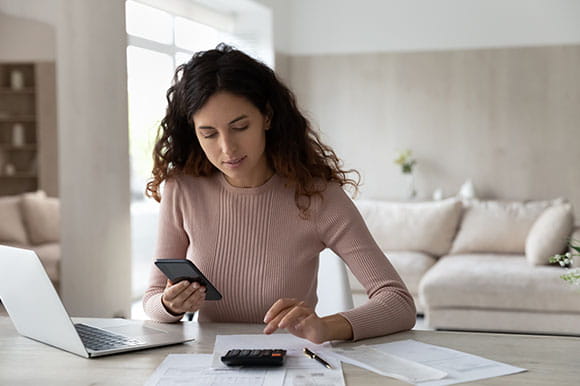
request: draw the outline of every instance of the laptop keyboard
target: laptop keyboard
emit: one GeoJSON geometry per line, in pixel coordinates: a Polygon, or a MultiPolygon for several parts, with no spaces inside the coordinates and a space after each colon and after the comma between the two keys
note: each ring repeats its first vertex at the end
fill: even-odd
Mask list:
{"type": "Polygon", "coordinates": [[[146,343],[144,341],[136,338],[132,338],[114,333],[87,325],[78,322],[75,327],[82,341],[86,348],[96,351],[104,350],[108,350],[131,347],[146,343]]]}

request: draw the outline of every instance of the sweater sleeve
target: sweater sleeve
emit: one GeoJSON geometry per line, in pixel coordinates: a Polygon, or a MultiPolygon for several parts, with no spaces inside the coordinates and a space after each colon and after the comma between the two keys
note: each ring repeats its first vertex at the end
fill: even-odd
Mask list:
{"type": "MultiPolygon", "coordinates": [[[[159,213],[157,246],[155,256],[158,258],[185,259],[187,250],[189,243],[189,239],[184,229],[181,201],[182,196],[177,179],[170,179],[165,182],[159,213]]],[[[162,303],[161,298],[167,282],[165,275],[152,263],[148,288],[143,297],[143,307],[146,314],[153,320],[161,322],[175,322],[180,320],[184,314],[174,315],[168,312],[162,303]]]]}
{"type": "Polygon", "coordinates": [[[364,287],[369,298],[365,304],[340,314],[348,320],[353,330],[353,340],[357,340],[377,336],[385,335],[410,329],[414,326],[416,319],[416,311],[413,298],[393,266],[380,249],[370,233],[363,219],[354,204],[338,184],[329,184],[325,192],[317,214],[317,226],[322,242],[342,258],[354,275],[364,287]]]}

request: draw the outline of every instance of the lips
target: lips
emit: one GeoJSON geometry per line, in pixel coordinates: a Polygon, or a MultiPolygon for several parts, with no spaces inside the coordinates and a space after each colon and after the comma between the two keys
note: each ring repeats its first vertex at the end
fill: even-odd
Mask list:
{"type": "Polygon", "coordinates": [[[247,156],[244,156],[237,158],[222,162],[225,164],[231,166],[236,166],[240,164],[246,157],[247,156]]]}

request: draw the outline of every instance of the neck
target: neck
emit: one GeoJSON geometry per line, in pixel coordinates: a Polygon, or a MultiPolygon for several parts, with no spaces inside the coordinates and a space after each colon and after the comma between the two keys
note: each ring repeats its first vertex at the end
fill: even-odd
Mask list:
{"type": "Polygon", "coordinates": [[[264,170],[259,172],[255,173],[247,178],[243,179],[233,179],[228,176],[224,174],[224,177],[229,184],[235,187],[246,188],[253,188],[261,186],[265,184],[274,174],[274,170],[267,165],[264,170]]]}

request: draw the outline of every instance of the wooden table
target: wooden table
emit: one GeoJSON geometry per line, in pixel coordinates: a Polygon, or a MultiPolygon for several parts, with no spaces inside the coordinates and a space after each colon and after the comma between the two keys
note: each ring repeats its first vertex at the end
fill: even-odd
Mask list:
{"type": "MultiPolygon", "coordinates": [[[[142,385],[169,353],[212,353],[216,334],[252,334],[261,333],[262,325],[238,324],[191,323],[191,328],[198,330],[198,340],[184,344],[93,359],[85,359],[34,341],[18,335],[9,318],[0,316],[0,385],[142,385]]],[[[472,384],[499,385],[580,385],[580,338],[570,337],[435,331],[409,331],[388,336],[361,341],[366,344],[382,343],[405,339],[413,339],[421,342],[438,345],[462,351],[527,369],[529,372],[477,381],[472,384]]],[[[347,385],[387,385],[406,384],[394,379],[380,376],[352,365],[344,364],[343,368],[347,385]]]]}

